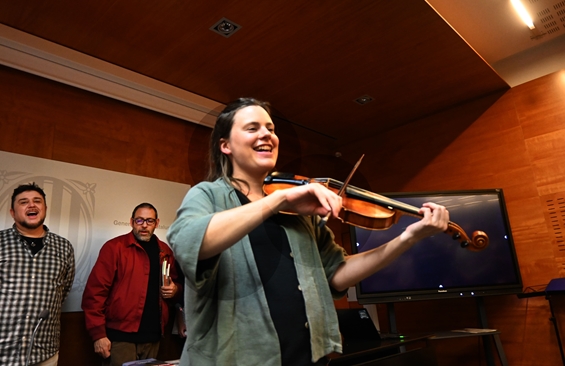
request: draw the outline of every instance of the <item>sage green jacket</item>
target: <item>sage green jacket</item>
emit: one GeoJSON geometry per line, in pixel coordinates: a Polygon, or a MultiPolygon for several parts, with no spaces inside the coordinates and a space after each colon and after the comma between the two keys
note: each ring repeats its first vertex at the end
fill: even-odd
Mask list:
{"type": "MultiPolygon", "coordinates": [[[[236,207],[241,205],[234,188],[222,179],[212,182],[202,182],[190,189],[177,212],[177,217],[169,230],[167,238],[185,275],[185,316],[187,324],[187,337],[181,359],[181,365],[201,366],[234,365],[243,366],[248,365],[277,366],[281,364],[280,348],[276,331],[270,316],[267,302],[248,236],[244,238],[214,258],[202,261],[197,260],[204,234],[214,213],[236,207]]],[[[342,351],[341,340],[333,298],[342,297],[346,292],[337,293],[329,287],[329,282],[339,265],[345,261],[345,251],[335,243],[333,233],[327,227],[319,228],[317,224],[319,218],[285,215],[282,225],[287,235],[295,262],[299,283],[303,291],[309,328],[311,336],[312,362],[330,353],[342,351]]]]}

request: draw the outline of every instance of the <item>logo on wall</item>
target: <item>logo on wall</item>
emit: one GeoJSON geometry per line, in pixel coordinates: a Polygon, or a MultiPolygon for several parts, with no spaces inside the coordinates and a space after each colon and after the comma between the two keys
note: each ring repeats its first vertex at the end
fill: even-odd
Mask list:
{"type": "MultiPolygon", "coordinates": [[[[75,251],[76,271],[75,280],[71,292],[77,291],[82,293],[90,272],[90,267],[88,259],[92,243],[92,230],[95,205],[95,183],[86,183],[70,179],[65,180],[49,176],[13,171],[0,170],[0,212],[9,212],[11,205],[11,198],[13,191],[17,186],[34,182],[43,189],[46,195],[47,214],[46,219],[46,224],[51,232],[55,233],[69,240],[72,244],[75,251]]],[[[0,229],[11,227],[13,223],[12,217],[8,214],[0,229]]]]}

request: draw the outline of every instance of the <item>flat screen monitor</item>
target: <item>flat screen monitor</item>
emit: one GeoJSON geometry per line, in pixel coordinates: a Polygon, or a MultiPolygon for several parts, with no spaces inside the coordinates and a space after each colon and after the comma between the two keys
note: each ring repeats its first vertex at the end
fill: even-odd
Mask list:
{"type": "MultiPolygon", "coordinates": [[[[488,236],[489,244],[482,251],[472,251],[461,246],[459,241],[444,233],[436,234],[417,243],[388,266],[357,284],[356,289],[358,302],[362,304],[424,300],[443,298],[470,297],[518,293],[522,292],[522,282],[502,189],[405,193],[387,193],[382,196],[419,208],[425,202],[435,202],[448,208],[450,215],[450,221],[460,226],[470,238],[475,231],[483,231],[488,236]]],[[[398,223],[385,230],[370,230],[351,226],[352,253],[362,253],[378,247],[398,236],[409,225],[419,219],[408,215],[402,215],[398,223]]]]}

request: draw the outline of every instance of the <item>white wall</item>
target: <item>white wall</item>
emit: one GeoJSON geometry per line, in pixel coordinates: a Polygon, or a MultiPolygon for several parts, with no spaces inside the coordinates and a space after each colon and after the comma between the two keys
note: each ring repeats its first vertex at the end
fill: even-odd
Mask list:
{"type": "Polygon", "coordinates": [[[166,242],[166,231],[176,217],[176,211],[190,186],[185,184],[166,181],[110,171],[0,151],[0,230],[13,226],[13,220],[9,212],[13,190],[19,185],[35,181],[46,192],[47,214],[45,223],[51,231],[70,240],[75,250],[76,274],[72,291],[64,306],[63,311],[81,311],[80,305],[83,289],[91,269],[98,256],[99,249],[107,240],[130,231],[129,221],[133,208],[143,202],[149,202],[157,208],[161,224],[154,233],[162,240],[166,242]]]}

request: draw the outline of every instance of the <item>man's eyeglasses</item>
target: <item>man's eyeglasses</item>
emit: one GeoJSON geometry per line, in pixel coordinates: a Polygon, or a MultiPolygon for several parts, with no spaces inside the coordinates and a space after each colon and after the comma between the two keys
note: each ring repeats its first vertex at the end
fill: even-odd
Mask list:
{"type": "Polygon", "coordinates": [[[153,225],[156,223],[156,219],[152,218],[148,218],[146,219],[139,217],[138,218],[134,218],[133,222],[134,221],[137,225],[143,225],[144,222],[148,223],[146,224],[149,225],[153,225]]]}

